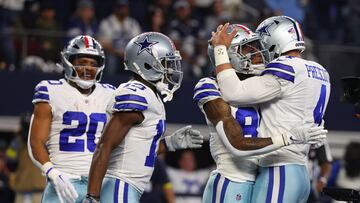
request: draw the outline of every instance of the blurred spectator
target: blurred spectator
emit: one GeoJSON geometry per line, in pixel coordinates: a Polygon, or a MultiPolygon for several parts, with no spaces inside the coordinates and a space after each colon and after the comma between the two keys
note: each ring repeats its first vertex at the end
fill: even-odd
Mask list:
{"type": "Polygon", "coordinates": [[[337,177],[336,185],[339,187],[344,188],[349,188],[354,189],[360,191],[360,143],[356,142],[351,142],[346,148],[344,160],[344,164],[339,173],[337,177]]]}
{"type": "Polygon", "coordinates": [[[55,19],[56,12],[51,2],[49,1],[43,1],[40,6],[40,14],[35,23],[35,27],[34,28],[40,30],[32,36],[32,44],[29,51],[35,51],[29,53],[35,55],[42,57],[46,61],[51,60],[49,61],[59,62],[59,51],[61,50],[62,40],[59,36],[59,33],[61,33],[61,28],[55,19]]]}
{"type": "Polygon", "coordinates": [[[3,150],[4,149],[1,149],[0,156],[0,197],[1,203],[13,203],[14,199],[14,194],[12,190],[10,189],[9,184],[9,171],[6,165],[5,156],[3,150]]]}
{"type": "Polygon", "coordinates": [[[147,22],[145,25],[144,31],[150,31],[159,32],[165,34],[167,34],[169,29],[167,24],[165,23],[166,17],[164,14],[163,10],[158,7],[150,7],[149,10],[147,17],[147,22]]]}
{"type": "Polygon", "coordinates": [[[164,18],[166,24],[170,24],[171,21],[174,17],[174,13],[172,7],[171,7],[173,0],[153,0],[153,4],[154,6],[159,8],[163,11],[165,18],[165,20],[164,18]]]}
{"type": "Polygon", "coordinates": [[[202,197],[203,191],[210,173],[210,169],[206,169],[196,170],[197,165],[196,162],[195,157],[192,151],[186,150],[181,153],[178,161],[179,169],[168,167],[168,173],[174,189],[176,196],[176,203],[202,203],[202,197]]]}
{"type": "Polygon", "coordinates": [[[166,166],[162,159],[158,156],[155,160],[155,164],[154,171],[150,180],[147,187],[141,197],[140,202],[141,203],[175,203],[175,196],[172,185],[170,181],[166,170],[166,166]]]}
{"type": "Polygon", "coordinates": [[[318,148],[311,148],[308,155],[309,160],[308,163],[309,176],[311,181],[311,190],[310,195],[307,202],[310,203],[315,203],[319,202],[319,198],[321,193],[323,189],[327,184],[329,176],[331,172],[331,168],[332,160],[333,160],[329,146],[327,142],[324,145],[318,148]]]}
{"type": "Polygon", "coordinates": [[[206,39],[210,39],[211,37],[211,32],[216,31],[216,28],[221,24],[223,24],[227,22],[231,22],[231,18],[230,13],[227,12],[224,8],[222,0],[214,0],[212,4],[211,5],[211,12],[205,19],[205,25],[204,27],[205,31],[206,39]]]}
{"type": "Polygon", "coordinates": [[[174,20],[171,21],[170,28],[169,37],[174,41],[175,45],[180,51],[183,59],[182,64],[183,69],[185,77],[188,76],[192,76],[201,77],[202,73],[201,69],[196,63],[196,54],[198,51],[198,45],[201,40],[199,35],[200,27],[199,22],[195,19],[191,19],[191,9],[189,3],[185,0],[179,0],[175,2],[174,7],[176,16],[174,20]]]}
{"type": "Polygon", "coordinates": [[[98,29],[98,25],[96,22],[94,14],[94,6],[92,1],[90,0],[80,0],[77,5],[77,8],[75,14],[72,19],[70,19],[67,31],[67,35],[68,39],[66,41],[75,37],[76,36],[81,35],[85,35],[96,36],[98,29]]]}
{"type": "Polygon", "coordinates": [[[305,14],[304,12],[304,8],[302,7],[306,6],[301,4],[305,2],[306,1],[296,0],[266,0],[267,5],[268,5],[275,15],[285,15],[291,17],[301,24],[303,23],[305,14]]]}
{"type": "Polygon", "coordinates": [[[16,60],[16,55],[12,37],[11,34],[15,20],[20,13],[23,9],[24,1],[26,0],[2,0],[0,3],[0,70],[5,69],[11,70],[15,70],[16,60]]]}
{"type": "Polygon", "coordinates": [[[140,34],[141,30],[139,23],[134,19],[129,16],[129,9],[128,0],[117,0],[114,7],[114,12],[107,18],[100,22],[99,34],[98,37],[99,41],[102,45],[107,55],[106,54],[107,67],[105,71],[110,74],[118,73],[124,69],[123,63],[124,51],[126,45],[129,40],[139,34],[140,34]]]}
{"type": "Polygon", "coordinates": [[[360,34],[359,36],[360,28],[360,1],[358,0],[347,0],[348,2],[347,8],[348,10],[348,15],[346,19],[347,28],[349,35],[347,42],[352,44],[350,45],[353,45],[360,46],[360,34]]]}
{"type": "Polygon", "coordinates": [[[16,193],[15,203],[36,203],[41,202],[42,193],[45,187],[45,177],[41,173],[39,169],[33,164],[28,155],[27,142],[29,128],[31,116],[31,114],[27,113],[21,116],[21,120],[20,124],[21,128],[18,136],[13,139],[10,144],[8,148],[6,153],[8,162],[14,172],[10,176],[10,186],[16,193]]]}

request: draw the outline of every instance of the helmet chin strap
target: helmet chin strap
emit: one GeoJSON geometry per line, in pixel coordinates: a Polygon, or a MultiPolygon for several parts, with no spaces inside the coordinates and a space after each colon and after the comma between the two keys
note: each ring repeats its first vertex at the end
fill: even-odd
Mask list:
{"type": "Polygon", "coordinates": [[[164,99],[163,97],[163,102],[166,103],[167,101],[171,101],[173,97],[173,92],[174,92],[173,90],[175,89],[169,90],[168,88],[168,84],[163,83],[165,82],[160,81],[156,83],[156,89],[162,94],[160,95],[165,95],[164,99]]]}
{"type": "Polygon", "coordinates": [[[77,79],[72,80],[80,87],[83,89],[88,89],[92,87],[95,83],[95,80],[87,80],[77,79]]]}

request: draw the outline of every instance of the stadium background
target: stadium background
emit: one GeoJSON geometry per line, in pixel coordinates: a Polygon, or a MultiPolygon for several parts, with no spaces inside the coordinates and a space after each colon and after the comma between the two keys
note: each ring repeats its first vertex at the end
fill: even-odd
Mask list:
{"type": "MultiPolygon", "coordinates": [[[[305,58],[312,59],[323,65],[329,72],[332,84],[332,91],[325,117],[331,151],[335,160],[342,160],[346,146],[351,142],[360,142],[360,121],[354,117],[353,105],[341,102],[342,95],[340,78],[346,76],[359,76],[360,54],[360,1],[354,0],[226,0],[121,0],[72,0],[52,1],[24,0],[1,0],[0,5],[0,154],[1,161],[7,164],[9,144],[19,133],[21,116],[33,109],[31,102],[35,85],[42,80],[59,79],[62,75],[61,70],[55,66],[59,59],[59,53],[65,44],[74,34],[87,33],[101,38],[101,23],[118,8],[126,6],[129,10],[128,15],[137,23],[142,31],[160,31],[172,38],[184,57],[183,67],[185,74],[181,89],[177,91],[174,102],[166,103],[168,128],[169,133],[180,126],[191,124],[200,129],[204,135],[208,136],[205,120],[196,105],[192,100],[193,88],[198,80],[211,72],[206,55],[207,42],[211,32],[219,23],[228,22],[245,24],[253,30],[263,19],[276,14],[284,14],[294,18],[301,23],[308,47],[305,53],[305,58]],[[81,19],[89,19],[89,26],[85,29],[81,19]],[[91,11],[80,11],[87,8],[91,11]]],[[[128,79],[129,75],[123,71],[121,64],[121,56],[108,49],[107,57],[115,60],[108,61],[102,82],[109,83],[117,86],[128,79]]],[[[194,150],[199,168],[209,167],[212,163],[207,146],[200,150],[194,150]]],[[[166,160],[168,165],[176,167],[179,153],[167,153],[166,160]]],[[[131,39],[131,32],[123,29],[122,38],[131,39]]],[[[8,174],[6,167],[0,167],[0,173],[8,174]]],[[[121,51],[123,46],[112,47],[121,51]]],[[[115,38],[114,43],[124,43],[115,38]]]]}

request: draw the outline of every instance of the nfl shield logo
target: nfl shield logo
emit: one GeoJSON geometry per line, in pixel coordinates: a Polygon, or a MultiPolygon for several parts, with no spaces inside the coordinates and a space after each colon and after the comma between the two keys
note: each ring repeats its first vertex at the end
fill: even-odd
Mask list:
{"type": "Polygon", "coordinates": [[[240,201],[241,200],[241,196],[242,195],[238,194],[236,196],[236,201],[240,201]]]}

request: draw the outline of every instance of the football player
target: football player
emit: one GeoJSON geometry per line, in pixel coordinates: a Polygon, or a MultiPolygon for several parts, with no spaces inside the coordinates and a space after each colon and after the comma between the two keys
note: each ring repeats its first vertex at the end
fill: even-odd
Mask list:
{"type": "Polygon", "coordinates": [[[112,97],[115,89],[112,85],[99,83],[101,79],[104,68],[105,55],[101,45],[93,38],[89,36],[84,35],[76,37],[69,42],[61,53],[61,65],[65,71],[64,79],[56,80],[45,80],[40,82],[35,88],[35,93],[32,101],[34,105],[34,110],[31,125],[29,141],[29,153],[35,164],[39,167],[49,180],[43,194],[42,202],[79,202],[86,197],[87,178],[93,153],[98,139],[107,121],[106,110],[106,106],[112,97]]]}
{"type": "MultiPolygon", "coordinates": [[[[146,32],[135,37],[128,42],[125,51],[125,65],[127,70],[132,71],[134,75],[133,79],[119,86],[110,105],[112,116],[96,148],[93,158],[89,175],[88,193],[84,202],[104,202],[108,203],[115,202],[139,202],[140,197],[153,172],[156,154],[159,147],[159,142],[162,138],[166,127],[166,115],[163,101],[171,101],[174,92],[180,87],[183,75],[181,68],[181,57],[174,44],[167,36],[156,32],[146,32]],[[159,93],[166,96],[162,99],[159,93]]],[[[199,144],[192,137],[200,137],[200,133],[187,126],[175,132],[177,136],[171,135],[169,140],[167,135],[164,140],[170,149],[177,149],[184,144],[191,147],[201,146],[201,139],[199,144]],[[183,142],[179,141],[179,137],[183,138],[183,142]],[[196,142],[187,142],[192,139],[196,142]]]]}
{"type": "MultiPolygon", "coordinates": [[[[300,54],[305,48],[305,42],[299,24],[291,18],[286,16],[276,16],[267,19],[260,24],[256,31],[260,35],[265,46],[270,52],[270,62],[265,68],[261,75],[240,81],[231,65],[226,49],[231,43],[232,39],[236,34],[236,30],[228,34],[226,31],[229,24],[222,25],[213,33],[212,42],[214,46],[214,54],[218,84],[224,100],[235,106],[259,104],[262,116],[259,135],[274,138],[283,132],[291,129],[295,126],[302,126],[307,127],[323,125],[322,119],[328,102],[330,90],[330,81],[328,72],[318,63],[302,59],[300,54]]],[[[308,144],[300,144],[287,146],[258,158],[260,167],[254,188],[252,202],[306,202],[310,191],[310,183],[306,167],[306,159],[309,148],[308,144]]]]}
{"type": "MultiPolygon", "coordinates": [[[[230,106],[223,100],[217,83],[215,78],[203,78],[198,83],[195,88],[194,100],[198,103],[199,107],[205,115],[206,120],[210,130],[210,147],[211,153],[215,161],[217,168],[212,174],[209,179],[203,195],[203,202],[250,202],[254,183],[257,171],[257,159],[249,156],[263,154],[291,144],[311,142],[319,136],[317,135],[325,132],[319,128],[307,129],[301,126],[297,126],[284,133],[280,136],[269,138],[258,138],[258,131],[260,120],[260,116],[258,110],[258,105],[249,105],[241,107],[230,106]],[[236,146],[232,147],[226,137],[227,135],[236,146]],[[296,139],[297,141],[292,140],[291,137],[296,139]],[[320,132],[314,132],[318,129],[320,132]]],[[[237,32],[231,43],[228,52],[232,66],[240,79],[244,80],[255,75],[259,75],[265,67],[267,56],[267,52],[263,46],[259,36],[243,25],[236,24],[231,26],[231,30],[236,28],[237,32]]],[[[209,45],[209,55],[212,63],[214,60],[213,47],[209,45]]]]}

